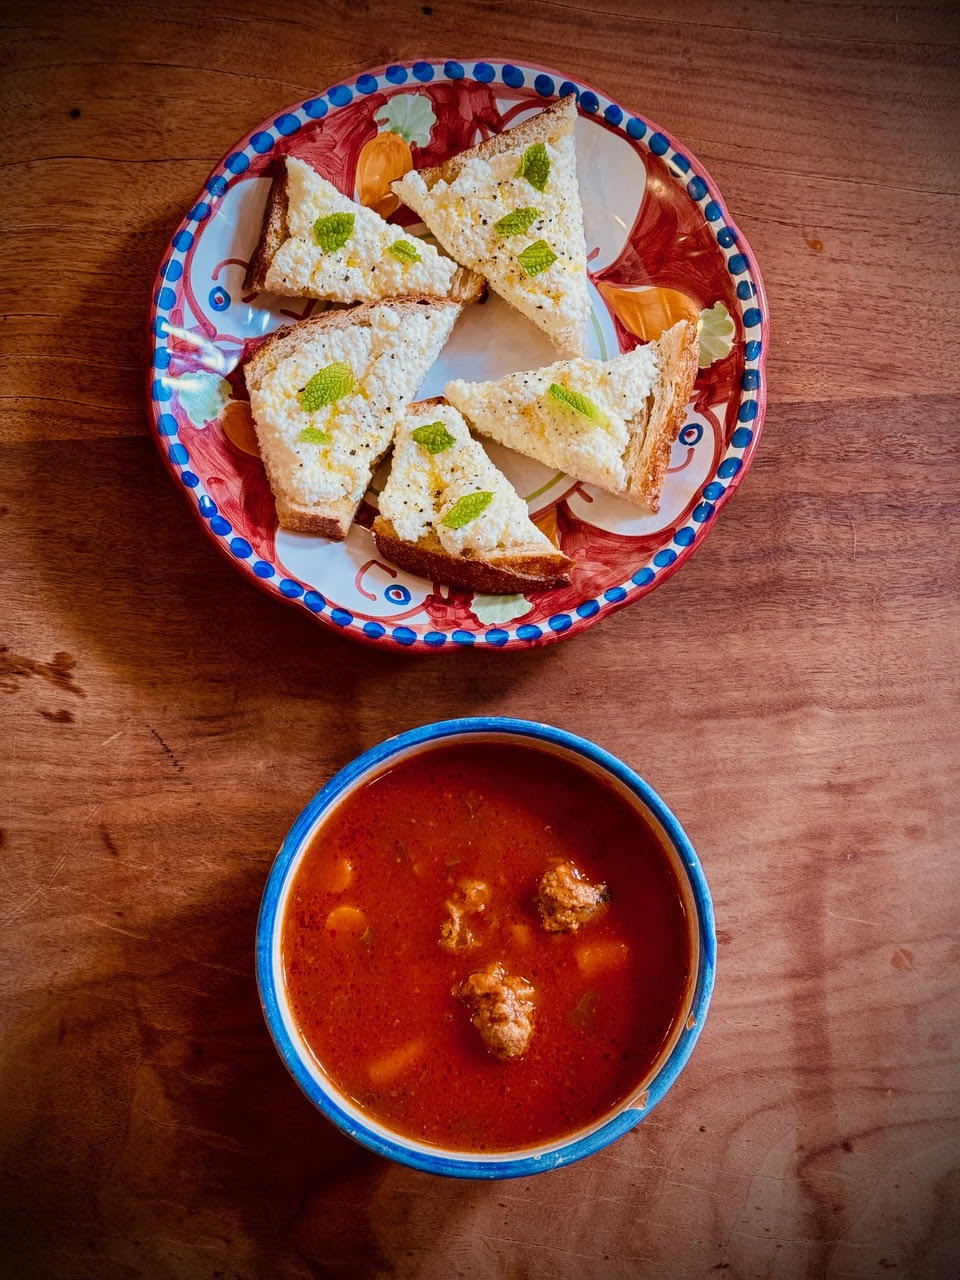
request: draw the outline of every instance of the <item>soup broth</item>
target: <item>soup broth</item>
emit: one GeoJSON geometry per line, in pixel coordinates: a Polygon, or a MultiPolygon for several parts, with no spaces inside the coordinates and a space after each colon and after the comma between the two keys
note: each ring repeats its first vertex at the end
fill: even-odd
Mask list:
{"type": "Polygon", "coordinates": [[[656,834],[634,807],[602,780],[567,759],[519,744],[457,742],[428,749],[393,766],[347,797],[319,827],[293,879],[282,928],[282,955],[289,1004],[303,1038],[328,1077],[370,1116],[400,1134],[450,1149],[486,1153],[536,1145],[588,1126],[638,1090],[687,1009],[693,959],[690,922],[674,867],[656,834]],[[469,976],[497,963],[533,988],[533,1031],[523,1055],[505,1060],[492,1055],[457,992],[469,976]],[[573,864],[586,882],[605,886],[605,902],[573,932],[549,932],[538,909],[537,888],[546,870],[560,862],[573,864]],[[465,934],[443,929],[456,905],[473,902],[483,886],[483,906],[468,910],[465,934]]]}

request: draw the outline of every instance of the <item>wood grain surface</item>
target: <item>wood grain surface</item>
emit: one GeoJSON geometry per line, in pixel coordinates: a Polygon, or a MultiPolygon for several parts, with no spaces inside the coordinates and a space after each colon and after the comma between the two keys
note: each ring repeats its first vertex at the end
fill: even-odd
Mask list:
{"type": "Polygon", "coordinates": [[[957,1275],[960,1256],[960,934],[958,930],[960,379],[960,91],[955,5],[596,2],[314,4],[259,0],[198,5],[32,2],[3,9],[0,397],[0,649],[2,1085],[0,1089],[0,1273],[21,1278],[585,1277],[767,1279],[957,1275]],[[578,640],[523,655],[466,651],[434,660],[355,648],[249,587],[202,537],[148,437],[143,399],[144,319],[160,250],[216,158],[255,121],[366,66],[414,56],[528,57],[578,73],[683,138],[716,178],[764,271],[773,322],[767,427],[755,465],[705,546],[669,584],[578,640]],[[340,765],[387,734],[443,716],[488,712],[545,719],[594,738],[638,768],[676,809],[699,850],[715,893],[721,953],[714,1007],[693,1059],[668,1097],[637,1130],[587,1162],[541,1178],[489,1186],[440,1181],[381,1161],[342,1138],[306,1103],[284,1071],[261,1020],[251,964],[255,911],[272,857],[298,808],[340,765]]]}

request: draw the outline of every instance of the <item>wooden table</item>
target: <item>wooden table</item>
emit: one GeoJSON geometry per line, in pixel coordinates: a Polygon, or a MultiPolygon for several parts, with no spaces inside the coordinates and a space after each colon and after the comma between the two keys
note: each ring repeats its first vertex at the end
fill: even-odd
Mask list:
{"type": "Polygon", "coordinates": [[[957,24],[951,6],[688,3],[668,22],[653,2],[310,5],[279,0],[200,6],[36,3],[9,7],[4,26],[2,430],[2,859],[3,1078],[0,1102],[2,1272],[19,1277],[651,1277],[946,1277],[960,1257],[958,937],[958,463],[960,428],[957,24]],[[763,266],[774,324],[767,428],[755,466],[706,545],[665,588],[576,641],[523,655],[468,651],[432,661],[353,647],[249,587],[204,540],[148,438],[143,399],[143,324],[160,249],[216,158],[252,123],[312,91],[395,57],[506,52],[578,71],[684,138],[716,178],[763,266]],[[544,1178],[496,1185],[448,1183],[378,1161],[328,1127],[288,1080],[264,1028],[251,969],[255,911],[272,855],[301,802],[352,755],[395,731],[439,717],[481,712],[543,718],[596,739],[638,768],[680,813],[705,862],[716,900],[721,958],[712,1016],[687,1071],[652,1117],[602,1155],[544,1178]]]}

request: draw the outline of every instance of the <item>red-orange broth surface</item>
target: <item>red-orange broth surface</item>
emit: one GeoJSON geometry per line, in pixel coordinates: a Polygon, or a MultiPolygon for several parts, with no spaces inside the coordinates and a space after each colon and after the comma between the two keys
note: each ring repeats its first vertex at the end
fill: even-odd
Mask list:
{"type": "Polygon", "coordinates": [[[343,801],[316,834],[295,875],[283,924],[282,950],[289,1001],[305,1041],[332,1081],[371,1116],[399,1133],[448,1148],[483,1152],[537,1145],[594,1122],[638,1088],[684,1010],[691,963],[690,929],[677,877],[657,837],[632,807],[607,784],[566,760],[521,745],[443,744],[400,762],[343,801]],[[533,1038],[523,1058],[503,1062],[491,1056],[454,990],[465,977],[495,959],[534,985],[536,1011],[533,1038]],[[535,895],[539,877],[557,859],[571,860],[587,878],[607,884],[610,902],[574,933],[547,933],[539,920],[535,895]],[[487,882],[491,898],[476,930],[479,946],[453,954],[438,945],[446,901],[466,877],[487,882]]]}

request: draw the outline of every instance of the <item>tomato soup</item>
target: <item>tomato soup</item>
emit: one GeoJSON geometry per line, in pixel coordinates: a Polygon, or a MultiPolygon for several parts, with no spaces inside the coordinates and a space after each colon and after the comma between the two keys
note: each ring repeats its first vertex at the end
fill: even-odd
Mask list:
{"type": "Polygon", "coordinates": [[[346,797],[318,829],[292,881],[282,928],[282,959],[289,1005],[303,1039],[328,1077],[369,1116],[404,1136],[453,1150],[496,1153],[549,1142],[597,1121],[640,1087],[687,1012],[692,981],[694,928],[673,863],[656,834],[628,800],[602,779],[567,758],[519,744],[459,741],[410,755],[346,797]],[[492,967],[521,988],[533,1026],[522,1052],[506,1060],[492,1052],[461,993],[492,967]],[[601,887],[588,917],[572,928],[548,927],[537,891],[549,867],[571,865],[585,884],[601,887]]]}

